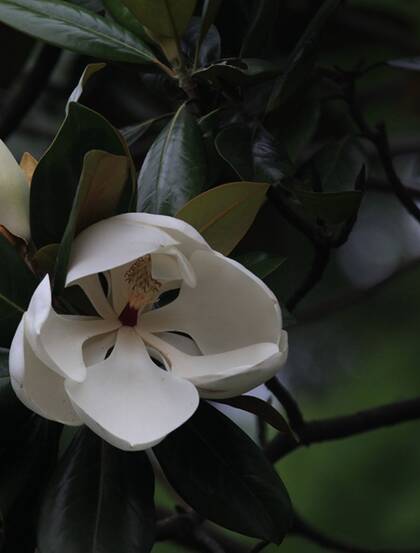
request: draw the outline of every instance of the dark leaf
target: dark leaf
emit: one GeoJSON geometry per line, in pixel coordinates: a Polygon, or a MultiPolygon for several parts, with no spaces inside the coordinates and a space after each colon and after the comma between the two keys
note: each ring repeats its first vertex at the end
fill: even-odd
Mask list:
{"type": "Polygon", "coordinates": [[[155,529],[155,518],[153,497],[154,491],[154,475],[145,452],[127,452],[114,448],[85,428],[77,434],[69,448],[64,455],[47,487],[42,507],[38,531],[38,547],[42,553],[148,553],[153,546],[155,529]]]}
{"type": "Polygon", "coordinates": [[[123,27],[127,29],[139,37],[145,42],[153,44],[151,37],[147,33],[142,25],[128,8],[119,0],[103,0],[105,6],[108,12],[115,21],[123,27]]]}
{"type": "Polygon", "coordinates": [[[301,36],[292,52],[288,58],[285,68],[281,76],[276,80],[266,108],[266,113],[273,111],[278,105],[282,99],[284,89],[290,80],[295,80],[298,73],[298,82],[307,71],[307,63],[311,55],[317,39],[322,28],[332,14],[338,7],[343,0],[324,0],[324,2],[301,36]]]}
{"type": "Polygon", "coordinates": [[[253,83],[262,80],[271,78],[279,74],[280,69],[278,65],[263,59],[245,59],[230,58],[221,61],[212,65],[197,70],[192,74],[198,78],[203,79],[212,83],[216,83],[220,80],[237,85],[242,85],[248,83],[253,83]]]}
{"type": "Polygon", "coordinates": [[[80,6],[84,8],[92,11],[99,12],[104,9],[104,6],[102,0],[70,0],[70,3],[80,6]]]}
{"type": "MultiPolygon", "coordinates": [[[[129,156],[128,148],[116,129],[105,119],[97,113],[79,104],[72,103],[69,108],[69,112],[53,143],[40,161],[34,174],[31,187],[31,230],[32,238],[38,247],[53,243],[60,243],[65,231],[73,203],[82,169],[85,154],[93,149],[103,150],[115,155],[129,156]],[[50,209],[53,203],[54,209],[50,209]]],[[[124,205],[120,205],[120,212],[129,210],[133,200],[134,192],[134,169],[132,165],[130,171],[131,176],[127,185],[130,197],[124,198],[124,205]]]]}
{"type": "Polygon", "coordinates": [[[101,150],[90,150],[84,158],[82,171],[73,204],[60,248],[58,252],[54,282],[55,293],[60,293],[64,287],[71,247],[74,238],[78,232],[99,221],[112,216],[118,213],[124,191],[124,186],[130,182],[128,178],[129,168],[129,159],[125,156],[117,156],[101,150]]]}
{"type": "Polygon", "coordinates": [[[216,148],[219,154],[231,167],[239,177],[243,180],[253,181],[255,176],[252,149],[252,131],[244,125],[239,124],[223,129],[217,136],[215,142],[216,148]]]}
{"type": "Polygon", "coordinates": [[[255,252],[251,252],[242,254],[234,258],[261,279],[265,278],[281,266],[284,262],[285,258],[276,254],[259,251],[255,252]]]}
{"type": "MultiPolygon", "coordinates": [[[[202,60],[208,59],[208,55],[204,56],[201,51],[202,44],[214,22],[222,2],[222,0],[204,0],[201,16],[200,26],[196,44],[194,60],[194,68],[203,65],[202,60]]],[[[220,35],[219,40],[220,42],[220,35]]]]}
{"type": "Polygon", "coordinates": [[[71,50],[81,54],[103,59],[131,63],[158,63],[152,51],[136,36],[117,24],[81,7],[59,0],[0,0],[0,20],[18,30],[59,47],[71,50]]]}
{"type": "Polygon", "coordinates": [[[287,422],[283,416],[269,403],[257,397],[248,395],[245,395],[223,400],[218,400],[216,401],[258,416],[280,432],[290,434],[291,431],[287,422]]]}
{"type": "Polygon", "coordinates": [[[0,345],[8,348],[21,318],[28,305],[37,283],[36,278],[13,247],[3,235],[0,235],[0,256],[2,263],[2,269],[0,272],[0,345]]]}
{"type": "Polygon", "coordinates": [[[167,119],[174,114],[164,114],[164,115],[147,120],[143,122],[131,125],[120,129],[121,134],[129,146],[133,145],[136,142],[141,138],[151,129],[156,125],[161,124],[167,119]]]}
{"type": "MultiPolygon", "coordinates": [[[[221,38],[215,26],[212,25],[207,32],[206,35],[201,44],[200,51],[194,62],[198,67],[205,66],[219,59],[221,55],[221,38]]],[[[201,19],[197,17],[193,17],[184,35],[182,43],[182,48],[185,55],[192,61],[197,54],[196,48],[199,37],[201,19]]]]}
{"type": "Polygon", "coordinates": [[[415,71],[420,71],[420,57],[416,57],[412,58],[409,58],[399,59],[388,61],[388,65],[398,68],[403,69],[415,71]]]}
{"type": "Polygon", "coordinates": [[[193,417],[153,449],[163,470],[170,483],[181,497],[202,516],[227,528],[243,534],[277,543],[281,542],[291,523],[291,504],[285,487],[274,469],[254,442],[230,420],[209,404],[202,402],[193,417]]]}
{"type": "Polygon", "coordinates": [[[356,190],[340,192],[321,193],[298,188],[293,191],[299,199],[307,213],[330,224],[334,225],[342,223],[356,214],[360,206],[363,195],[361,191],[356,190]]]}
{"type": "Polygon", "coordinates": [[[204,148],[200,129],[194,117],[189,113],[186,105],[182,105],[178,110],[170,122],[159,135],[151,147],[144,161],[138,180],[138,210],[147,212],[174,215],[183,205],[202,191],[206,182],[206,165],[204,148]]]}
{"type": "Polygon", "coordinates": [[[278,25],[280,3],[269,0],[260,0],[258,3],[257,11],[254,18],[252,19],[251,24],[244,39],[241,50],[241,57],[264,56],[267,43],[273,33],[273,27],[278,25]]]}
{"type": "Polygon", "coordinates": [[[142,24],[153,32],[156,36],[161,37],[176,38],[182,36],[194,12],[196,0],[121,0],[132,12],[142,24]]]}

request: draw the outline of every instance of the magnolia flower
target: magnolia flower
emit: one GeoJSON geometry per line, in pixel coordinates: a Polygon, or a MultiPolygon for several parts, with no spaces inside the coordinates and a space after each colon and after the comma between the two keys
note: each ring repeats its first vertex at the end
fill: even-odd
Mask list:
{"type": "Polygon", "coordinates": [[[30,191],[27,179],[24,173],[5,144],[0,139],[0,224],[8,230],[12,234],[26,240],[30,237],[29,218],[29,195],[30,191]]]}
{"type": "Polygon", "coordinates": [[[109,443],[124,450],[139,450],[152,447],[194,414],[200,397],[211,399],[232,397],[251,390],[271,377],[287,359],[287,334],[282,329],[281,312],[277,300],[264,283],[238,263],[213,250],[193,227],[175,218],[157,215],[128,213],[96,223],[82,232],[73,243],[66,285],[81,287],[99,315],[92,317],[57,314],[52,305],[50,284],[48,276],[39,284],[16,333],[10,350],[10,373],[14,390],[23,403],[41,416],[70,425],[85,424],[109,443]],[[177,297],[165,303],[168,294],[177,297]]]}

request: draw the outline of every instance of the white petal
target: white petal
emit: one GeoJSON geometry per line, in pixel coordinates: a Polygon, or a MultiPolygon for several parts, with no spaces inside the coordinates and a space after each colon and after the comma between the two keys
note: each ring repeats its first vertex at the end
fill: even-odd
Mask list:
{"type": "Polygon", "coordinates": [[[87,341],[83,346],[83,358],[87,368],[102,361],[105,359],[110,349],[114,347],[116,339],[116,331],[96,336],[87,341]]]}
{"type": "Polygon", "coordinates": [[[143,224],[158,227],[162,229],[175,239],[179,244],[179,248],[188,259],[194,251],[198,249],[207,250],[211,250],[209,245],[196,229],[189,224],[177,218],[168,216],[143,213],[128,213],[117,216],[121,220],[136,222],[138,224],[143,224]]]}
{"type": "Polygon", "coordinates": [[[154,254],[152,254],[152,277],[160,281],[185,281],[188,286],[196,286],[196,280],[195,273],[186,256],[176,247],[168,247],[170,248],[165,248],[154,254]]]}
{"type": "Polygon", "coordinates": [[[135,260],[145,255],[158,250],[163,247],[176,245],[178,241],[159,228],[141,224],[121,216],[115,216],[92,225],[79,234],[73,242],[66,283],[67,286],[84,277],[115,268],[135,260]]]}
{"type": "Polygon", "coordinates": [[[80,286],[89,299],[95,309],[100,316],[105,319],[117,318],[117,315],[106,297],[100,282],[98,275],[90,275],[74,283],[80,286]]]}
{"type": "Polygon", "coordinates": [[[25,316],[25,334],[38,358],[51,369],[55,371],[64,378],[68,378],[78,381],[83,381],[86,376],[86,365],[83,358],[83,345],[90,338],[116,330],[122,324],[117,319],[107,320],[60,315],[55,312],[51,304],[51,290],[48,276],[46,276],[35,291],[25,316]]]}
{"type": "Polygon", "coordinates": [[[190,262],[196,274],[197,286],[193,288],[182,284],[179,296],[173,302],[162,308],[151,311],[142,315],[140,325],[148,332],[180,331],[190,335],[204,354],[219,353],[248,346],[252,344],[270,342],[279,345],[282,324],[280,308],[277,299],[263,282],[238,263],[215,252],[197,251],[192,255],[190,262]]]}
{"type": "Polygon", "coordinates": [[[174,335],[164,333],[158,336],[142,333],[145,342],[159,352],[167,367],[171,369],[173,375],[189,380],[198,388],[201,396],[207,398],[218,398],[233,397],[251,390],[269,379],[277,372],[287,359],[287,333],[283,331],[280,347],[273,343],[259,343],[235,350],[217,354],[200,356],[195,353],[192,355],[184,353],[187,342],[174,340],[174,335]]]}
{"type": "Polygon", "coordinates": [[[29,195],[30,191],[29,184],[24,173],[5,144],[0,139],[0,224],[7,228],[11,233],[24,239],[28,240],[30,236],[29,215],[29,195]]]}
{"type": "Polygon", "coordinates": [[[169,433],[184,423],[196,410],[199,400],[198,394],[194,386],[188,382],[174,377],[169,373],[158,368],[151,360],[143,343],[132,328],[122,327],[118,333],[116,345],[110,356],[103,362],[90,367],[86,381],[82,383],[66,382],[66,388],[76,410],[87,425],[105,440],[118,448],[126,450],[140,450],[154,446],[169,433]]]}
{"type": "Polygon", "coordinates": [[[78,425],[83,424],[75,412],[64,388],[64,379],[51,370],[36,356],[24,334],[24,321],[22,320],[18,327],[11,346],[9,360],[9,367],[12,386],[17,396],[29,409],[46,418],[68,425],[78,425]]]}

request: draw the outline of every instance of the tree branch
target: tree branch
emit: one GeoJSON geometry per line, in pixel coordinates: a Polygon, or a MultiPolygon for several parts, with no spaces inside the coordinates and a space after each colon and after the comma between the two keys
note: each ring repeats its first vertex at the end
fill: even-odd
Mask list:
{"type": "Polygon", "coordinates": [[[346,90],[346,97],[352,117],[363,136],[369,140],[375,147],[386,176],[390,185],[400,202],[411,215],[420,223],[420,209],[416,204],[411,195],[406,189],[399,177],[394,166],[386,127],[384,123],[379,124],[376,128],[371,128],[365,118],[356,98],[354,76],[350,76],[350,80],[347,85],[346,90]]]}
{"type": "Polygon", "coordinates": [[[354,414],[303,423],[304,440],[298,443],[290,436],[283,434],[276,436],[269,444],[265,450],[268,458],[273,462],[275,462],[303,445],[307,445],[346,438],[359,434],[410,421],[420,419],[420,397],[358,412],[354,414]]]}

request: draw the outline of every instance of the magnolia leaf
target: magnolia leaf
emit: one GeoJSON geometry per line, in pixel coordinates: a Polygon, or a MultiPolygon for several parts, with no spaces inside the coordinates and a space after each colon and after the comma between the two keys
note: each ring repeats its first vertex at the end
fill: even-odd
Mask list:
{"type": "Polygon", "coordinates": [[[127,29],[148,43],[154,43],[144,28],[130,10],[123,4],[121,0],[104,0],[104,4],[108,12],[115,21],[123,27],[127,29]]]}
{"type": "Polygon", "coordinates": [[[176,216],[195,227],[209,243],[211,247],[225,255],[229,254],[245,235],[250,228],[259,210],[265,201],[270,184],[243,181],[224,184],[203,193],[192,200],[179,211],[176,216]]]}
{"type": "Polygon", "coordinates": [[[204,40],[211,26],[214,22],[222,2],[222,0],[204,0],[201,17],[200,25],[196,47],[195,55],[194,60],[194,68],[198,67],[198,62],[200,58],[200,50],[204,40]]]}
{"type": "Polygon", "coordinates": [[[14,248],[4,236],[0,234],[0,257],[2,264],[2,269],[0,272],[0,346],[8,347],[23,314],[25,312],[37,283],[36,278],[14,248]]]}
{"type": "Polygon", "coordinates": [[[83,92],[85,86],[91,77],[93,75],[105,67],[106,67],[106,63],[93,63],[86,66],[85,70],[83,72],[78,84],[73,91],[69,97],[68,101],[66,105],[66,113],[68,112],[69,106],[71,102],[78,102],[83,92]]]}
{"type": "Polygon", "coordinates": [[[249,82],[255,82],[259,80],[267,79],[279,75],[280,69],[278,65],[266,60],[260,59],[244,59],[230,58],[218,62],[207,67],[198,69],[192,74],[196,77],[213,83],[219,80],[228,82],[236,85],[240,85],[249,82]]]}
{"type": "Polygon", "coordinates": [[[291,504],[287,491],[278,475],[261,450],[240,428],[216,409],[207,403],[202,401],[195,414],[182,426],[167,436],[165,440],[155,447],[154,451],[167,479],[176,492],[201,516],[236,532],[276,543],[280,543],[291,524],[291,504]]]}
{"type": "Polygon", "coordinates": [[[55,292],[59,294],[64,286],[68,262],[73,238],[86,227],[117,213],[126,182],[129,170],[129,161],[127,157],[114,155],[104,151],[92,150],[87,153],[84,158],[82,171],[70,215],[57,258],[56,271],[54,283],[55,292]]]}
{"type": "Polygon", "coordinates": [[[118,132],[107,120],[97,113],[78,103],[71,103],[65,120],[50,147],[40,161],[35,171],[31,188],[31,228],[32,238],[38,248],[48,244],[61,242],[73,205],[86,153],[92,150],[102,150],[118,156],[126,156],[130,161],[130,176],[127,180],[124,192],[124,200],[119,207],[119,212],[131,211],[135,194],[135,172],[126,143],[118,132]],[[53,203],[55,209],[50,209],[53,203]]]}
{"type": "Polygon", "coordinates": [[[37,251],[32,259],[32,265],[34,266],[37,273],[41,277],[48,273],[48,274],[52,275],[60,246],[59,244],[50,244],[41,248],[37,251]]]}
{"type": "Polygon", "coordinates": [[[0,0],[0,21],[18,30],[34,37],[62,48],[68,49],[81,54],[102,59],[131,63],[159,63],[151,49],[135,35],[112,21],[84,8],[59,0],[0,0]]]}
{"type": "Polygon", "coordinates": [[[38,163],[38,161],[28,152],[24,152],[21,158],[20,162],[20,166],[25,174],[29,184],[31,183],[34,172],[38,163]]]}
{"type": "Polygon", "coordinates": [[[405,58],[401,59],[391,60],[387,62],[390,66],[402,69],[410,70],[415,71],[420,71],[420,57],[415,57],[413,58],[405,58]]]}
{"type": "Polygon", "coordinates": [[[133,145],[136,142],[146,134],[152,127],[157,126],[161,128],[164,121],[166,119],[173,116],[173,113],[169,113],[153,118],[149,119],[140,123],[137,123],[120,129],[121,134],[129,146],[133,145]]]}
{"type": "Polygon", "coordinates": [[[256,252],[251,252],[242,254],[235,257],[236,260],[261,279],[265,278],[281,266],[284,262],[285,258],[279,255],[258,251],[256,252]]]}
{"type": "Polygon", "coordinates": [[[274,84],[272,91],[267,104],[266,111],[267,114],[275,109],[282,100],[283,92],[288,82],[293,79],[296,74],[300,76],[306,74],[305,67],[309,55],[312,51],[316,43],[316,41],[322,28],[332,14],[339,6],[342,0],[325,0],[301,36],[292,52],[289,56],[283,73],[279,76],[274,84]]]}
{"type": "Polygon", "coordinates": [[[225,404],[235,408],[243,410],[259,417],[276,429],[282,433],[292,434],[287,422],[281,414],[269,403],[257,397],[248,395],[244,395],[236,397],[222,400],[216,400],[217,402],[225,404]]]}
{"type": "Polygon", "coordinates": [[[362,192],[357,190],[338,192],[323,193],[319,192],[315,192],[308,190],[295,188],[294,192],[302,204],[305,210],[311,215],[333,225],[343,223],[355,214],[358,210],[363,196],[362,192]]]}
{"type": "Polygon", "coordinates": [[[141,168],[138,180],[138,211],[160,214],[173,215],[188,201],[201,192],[206,182],[206,164],[204,147],[199,126],[184,104],[178,110],[168,125],[164,128],[150,148],[141,168]]]}
{"type": "Polygon", "coordinates": [[[89,430],[85,428],[80,430],[59,463],[46,489],[42,506],[38,530],[38,546],[42,553],[148,553],[153,546],[155,530],[155,517],[153,497],[154,491],[154,475],[146,454],[142,452],[128,452],[117,449],[103,441],[89,430]]]}
{"type": "Polygon", "coordinates": [[[173,38],[177,40],[181,37],[187,26],[194,12],[196,0],[121,0],[131,11],[143,25],[149,29],[158,37],[173,38]]]}

